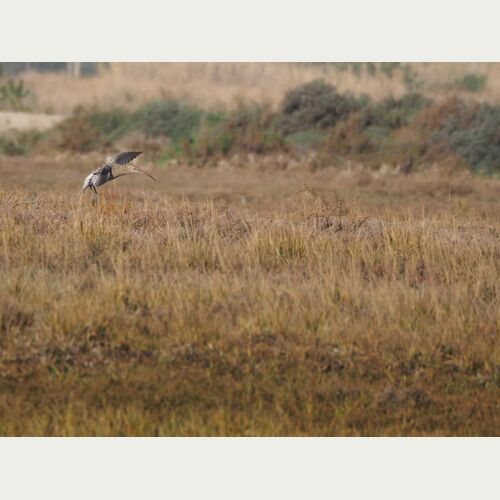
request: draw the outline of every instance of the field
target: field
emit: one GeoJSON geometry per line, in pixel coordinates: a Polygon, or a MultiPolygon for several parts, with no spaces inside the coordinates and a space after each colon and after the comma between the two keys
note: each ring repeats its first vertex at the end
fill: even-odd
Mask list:
{"type": "Polygon", "coordinates": [[[238,99],[252,100],[278,106],[284,94],[291,89],[316,79],[322,79],[335,86],[341,91],[367,95],[375,99],[404,95],[409,90],[422,91],[428,96],[439,100],[455,96],[497,103],[500,96],[500,63],[471,63],[408,63],[385,70],[377,63],[375,75],[370,70],[372,66],[362,63],[355,66],[324,65],[285,63],[112,63],[109,71],[101,71],[98,75],[71,82],[71,91],[68,93],[68,78],[63,74],[43,74],[28,72],[24,77],[27,87],[33,91],[31,103],[38,111],[63,114],[69,113],[77,106],[81,105],[108,108],[123,106],[133,107],[161,97],[181,100],[205,108],[233,105],[238,99]],[[469,92],[456,83],[467,75],[477,75],[485,78],[485,86],[478,92],[469,92]]]}
{"type": "Polygon", "coordinates": [[[345,64],[115,64],[98,66],[97,75],[72,78],[63,73],[26,72],[14,77],[0,74],[0,435],[195,436],[498,435],[500,427],[500,110],[500,64],[353,63],[345,64]],[[137,163],[159,180],[133,175],[102,186],[97,204],[88,191],[78,198],[83,179],[111,153],[123,150],[144,150],[137,163]]]}
{"type": "Polygon", "coordinates": [[[243,166],[232,160],[211,169],[178,164],[164,168],[141,162],[159,181],[133,176],[103,186],[98,206],[76,196],[82,179],[99,161],[97,154],[72,158],[0,158],[1,187],[0,196],[0,434],[7,435],[493,435],[499,434],[500,331],[500,181],[441,171],[386,175],[361,168],[315,170],[302,163],[266,156],[243,166]]]}

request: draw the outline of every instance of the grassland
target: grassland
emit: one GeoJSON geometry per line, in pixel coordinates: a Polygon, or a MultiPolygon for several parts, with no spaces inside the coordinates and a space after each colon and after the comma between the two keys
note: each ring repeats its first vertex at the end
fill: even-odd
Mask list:
{"type": "Polygon", "coordinates": [[[96,76],[73,80],[62,74],[22,74],[30,93],[18,103],[24,109],[68,115],[59,125],[47,130],[8,130],[0,138],[0,435],[498,435],[500,424],[500,202],[497,64],[416,64],[371,66],[255,63],[159,64],[112,64],[96,76]],[[131,148],[145,151],[139,162],[159,179],[157,183],[136,175],[102,186],[99,204],[77,197],[83,178],[111,152],[131,148]]]}
{"type": "Polygon", "coordinates": [[[70,114],[76,106],[96,106],[102,109],[121,107],[135,108],[158,98],[179,100],[206,109],[234,106],[235,101],[243,99],[248,101],[265,102],[276,108],[286,92],[312,80],[321,79],[333,85],[341,92],[351,92],[356,95],[366,95],[378,100],[391,96],[399,97],[410,91],[418,91],[433,99],[442,100],[452,96],[495,103],[500,99],[500,63],[405,63],[404,67],[383,73],[378,62],[375,75],[368,71],[364,63],[357,72],[352,68],[340,70],[339,66],[289,63],[111,63],[109,70],[103,69],[98,75],[77,79],[70,79],[64,74],[50,73],[42,74],[34,72],[23,73],[22,77],[31,93],[30,105],[35,111],[62,114],[70,114]],[[467,74],[482,75],[486,78],[485,87],[478,92],[468,92],[455,84],[467,74]]]}
{"type": "Polygon", "coordinates": [[[498,435],[500,424],[500,181],[437,168],[404,175],[359,167],[313,169],[305,162],[278,155],[225,159],[212,168],[198,168],[179,163],[165,168],[142,163],[159,179],[157,184],[135,177],[104,186],[97,207],[87,197],[80,205],[76,198],[82,179],[100,160],[99,155],[69,156],[47,157],[0,157],[0,435],[498,435]]]}

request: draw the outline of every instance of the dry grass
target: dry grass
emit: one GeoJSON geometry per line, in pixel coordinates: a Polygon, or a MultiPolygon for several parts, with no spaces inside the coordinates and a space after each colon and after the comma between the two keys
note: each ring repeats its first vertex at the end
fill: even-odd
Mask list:
{"type": "MultiPolygon", "coordinates": [[[[105,108],[120,106],[132,108],[158,98],[175,98],[205,108],[233,105],[236,99],[242,98],[277,105],[288,90],[316,78],[323,78],[336,84],[343,90],[359,91],[365,88],[367,77],[360,79],[354,78],[351,73],[340,73],[332,69],[302,66],[291,63],[113,63],[110,71],[103,70],[99,76],[76,80],[70,79],[64,74],[49,74],[29,73],[24,76],[25,81],[36,97],[36,108],[59,113],[69,113],[78,105],[95,105],[105,108]]],[[[383,78],[370,83],[371,89],[370,94],[378,97],[387,96],[391,91],[404,92],[403,82],[396,82],[387,89],[387,78],[383,78]]]]}
{"type": "MultiPolygon", "coordinates": [[[[336,86],[341,91],[368,95],[375,99],[404,94],[407,90],[402,71],[396,71],[391,79],[379,72],[374,78],[364,71],[359,77],[351,71],[342,72],[331,66],[310,66],[291,63],[112,63],[110,71],[102,70],[98,76],[83,78],[78,80],[70,79],[64,74],[41,74],[32,72],[22,75],[33,94],[36,110],[67,114],[79,105],[95,105],[102,108],[109,108],[120,106],[133,108],[157,98],[176,98],[204,108],[232,105],[240,98],[278,105],[286,91],[312,80],[320,78],[336,86]]],[[[500,98],[500,65],[496,63],[410,63],[411,67],[423,84],[421,91],[428,96],[441,99],[452,95],[495,102],[500,98]],[[453,89],[453,82],[468,73],[486,74],[488,78],[486,88],[477,95],[453,89]]]]}
{"type": "Polygon", "coordinates": [[[93,166],[93,156],[77,160],[0,159],[3,186],[0,193],[0,433],[6,435],[497,435],[500,424],[499,386],[500,382],[500,223],[499,180],[452,177],[440,173],[385,176],[360,170],[340,171],[330,168],[319,171],[269,158],[239,167],[236,163],[200,170],[181,165],[153,172],[160,180],[153,190],[146,180],[130,179],[103,188],[99,206],[93,207],[87,198],[81,205],[64,188],[77,192],[81,176],[93,166]]]}

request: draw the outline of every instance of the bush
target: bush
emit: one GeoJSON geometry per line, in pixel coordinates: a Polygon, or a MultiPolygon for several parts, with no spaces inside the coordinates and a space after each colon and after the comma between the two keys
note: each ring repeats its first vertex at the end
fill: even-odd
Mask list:
{"type": "Polygon", "coordinates": [[[202,115],[202,111],[175,101],[162,101],[152,102],[139,109],[132,117],[129,127],[135,130],[139,130],[149,137],[167,136],[174,141],[178,141],[182,139],[189,139],[200,123],[202,115]]]}
{"type": "Polygon", "coordinates": [[[120,136],[127,130],[130,125],[131,117],[130,113],[122,109],[117,108],[117,109],[106,111],[93,110],[89,112],[89,120],[92,126],[94,126],[103,136],[108,137],[112,140],[120,136]]]}
{"type": "Polygon", "coordinates": [[[118,108],[113,110],[103,111],[93,108],[87,109],[79,107],[74,110],[72,114],[56,127],[55,132],[49,135],[46,142],[54,142],[57,149],[68,150],[73,152],[84,153],[96,150],[102,150],[111,146],[115,140],[123,135],[130,127],[132,116],[129,112],[118,108]]]}
{"type": "Polygon", "coordinates": [[[329,164],[334,156],[357,156],[366,164],[379,165],[383,163],[402,164],[410,162],[453,160],[457,165],[467,164],[473,172],[490,174],[500,172],[500,106],[485,104],[469,104],[457,98],[435,104],[420,94],[411,93],[398,98],[391,97],[375,103],[365,98],[355,100],[350,94],[340,94],[331,86],[321,81],[315,81],[286,93],[280,112],[275,112],[268,106],[242,102],[230,112],[205,112],[174,101],[155,101],[132,113],[119,109],[104,111],[80,108],[53,130],[42,135],[31,132],[4,135],[0,140],[0,152],[7,154],[25,154],[36,148],[55,148],[82,153],[109,148],[115,140],[130,132],[158,143],[155,147],[159,158],[184,157],[194,159],[205,159],[233,154],[239,152],[260,154],[277,151],[296,151],[303,154],[316,149],[319,154],[319,160],[329,164]]]}
{"type": "Polygon", "coordinates": [[[31,153],[42,136],[40,132],[36,130],[28,130],[26,131],[13,131],[5,135],[0,136],[0,153],[3,154],[12,156],[17,155],[25,155],[31,153]]]}
{"type": "Polygon", "coordinates": [[[447,119],[451,116],[455,116],[460,114],[465,118],[465,112],[467,108],[463,101],[456,97],[452,97],[443,101],[424,108],[415,116],[412,125],[422,131],[423,133],[428,134],[435,132],[442,128],[447,119]]]}
{"type": "Polygon", "coordinates": [[[285,135],[301,130],[322,129],[332,128],[340,120],[361,107],[362,103],[349,94],[339,94],[334,87],[320,80],[316,80],[289,91],[285,96],[281,108],[281,113],[278,122],[278,128],[285,135]]]}
{"type": "Polygon", "coordinates": [[[5,136],[0,136],[0,153],[11,156],[24,154],[24,151],[19,146],[16,141],[11,138],[13,137],[5,136]]]}
{"type": "Polygon", "coordinates": [[[271,110],[269,106],[263,106],[252,103],[240,103],[236,109],[226,114],[208,114],[205,118],[196,138],[194,146],[191,151],[194,156],[204,158],[216,155],[227,155],[237,151],[260,154],[285,149],[285,144],[283,136],[277,132],[275,127],[276,115],[271,110]]]}
{"type": "Polygon", "coordinates": [[[345,120],[342,121],[327,134],[320,151],[323,159],[328,160],[333,156],[341,155],[345,156],[363,154],[368,153],[376,149],[378,140],[374,140],[372,128],[366,123],[365,118],[361,113],[356,113],[351,115],[345,120]]]}
{"type": "Polygon", "coordinates": [[[100,150],[111,145],[111,140],[100,129],[94,118],[94,111],[87,110],[82,107],[77,107],[73,113],[56,127],[55,134],[55,144],[58,149],[66,150],[77,153],[84,153],[96,150],[100,150]]]}
{"type": "Polygon", "coordinates": [[[428,138],[431,144],[444,144],[455,153],[476,173],[482,173],[491,174],[500,172],[500,107],[487,104],[474,104],[470,105],[460,102],[451,115],[444,119],[440,127],[428,138]]]}
{"type": "Polygon", "coordinates": [[[395,162],[400,162],[405,150],[412,151],[413,157],[413,148],[409,148],[407,139],[403,141],[396,137],[391,138],[395,133],[411,123],[420,110],[429,106],[431,101],[419,94],[408,94],[398,99],[390,97],[379,102],[369,102],[358,111],[351,114],[345,119],[340,121],[328,134],[321,148],[321,156],[327,160],[333,155],[370,155],[370,160],[380,161],[381,154],[386,162],[392,151],[397,152],[394,158],[395,162]]]}
{"type": "Polygon", "coordinates": [[[377,127],[391,131],[406,125],[416,116],[421,109],[430,105],[431,101],[420,94],[411,93],[399,98],[389,97],[379,102],[373,103],[368,103],[361,111],[361,119],[364,123],[364,127],[377,127]]]}
{"type": "Polygon", "coordinates": [[[27,111],[28,107],[25,102],[27,97],[29,97],[30,93],[24,85],[23,80],[14,80],[10,79],[0,85],[0,108],[3,109],[18,111],[27,111]]]}
{"type": "Polygon", "coordinates": [[[190,151],[190,155],[199,158],[208,158],[217,155],[225,155],[230,152],[234,144],[235,138],[226,127],[226,123],[209,123],[208,121],[204,121],[197,135],[195,142],[190,151]]]}
{"type": "Polygon", "coordinates": [[[455,87],[461,90],[472,92],[477,92],[481,91],[485,88],[487,80],[487,75],[469,73],[464,76],[464,77],[455,81],[455,87]]]}

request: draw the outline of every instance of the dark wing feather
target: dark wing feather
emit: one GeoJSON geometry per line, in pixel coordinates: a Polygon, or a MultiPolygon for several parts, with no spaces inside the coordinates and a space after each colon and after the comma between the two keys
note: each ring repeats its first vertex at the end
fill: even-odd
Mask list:
{"type": "Polygon", "coordinates": [[[114,157],[113,162],[120,165],[124,165],[128,163],[133,160],[143,152],[130,151],[132,152],[124,152],[120,153],[114,157]]]}
{"type": "Polygon", "coordinates": [[[111,171],[111,166],[107,165],[104,165],[92,171],[92,174],[97,175],[101,174],[104,171],[111,171]]]}
{"type": "Polygon", "coordinates": [[[107,182],[112,179],[111,168],[108,170],[104,170],[99,174],[93,176],[92,180],[92,184],[96,187],[97,187],[107,182]]]}

